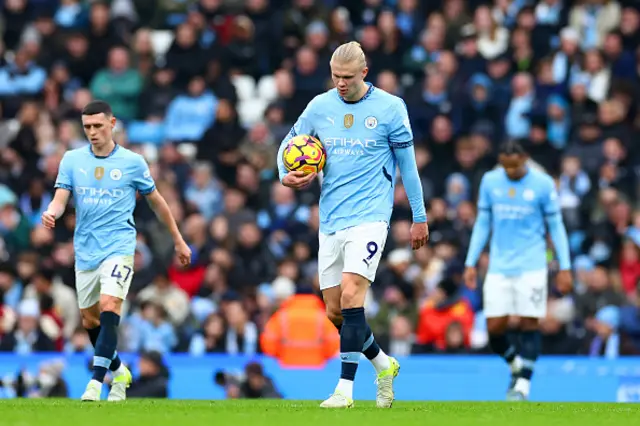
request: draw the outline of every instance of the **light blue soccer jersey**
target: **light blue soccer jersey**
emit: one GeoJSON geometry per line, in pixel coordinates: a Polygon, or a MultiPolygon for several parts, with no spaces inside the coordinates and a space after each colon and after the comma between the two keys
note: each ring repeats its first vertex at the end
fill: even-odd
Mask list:
{"type": "Polygon", "coordinates": [[[136,243],[136,231],[133,217],[133,213],[136,203],[136,191],[145,196],[155,190],[155,185],[144,157],[118,145],[108,157],[96,157],[90,147],[84,147],[66,152],[60,164],[55,187],[72,191],[76,207],[76,226],[74,236],[74,245],[77,271],[95,270],[104,260],[115,255],[134,255],[136,243]]]}
{"type": "Polygon", "coordinates": [[[288,140],[296,135],[309,134],[321,140],[326,150],[327,158],[323,173],[320,203],[320,232],[328,234],[365,223],[380,221],[389,222],[393,206],[394,187],[396,178],[396,166],[400,165],[400,170],[412,209],[415,222],[426,222],[422,189],[417,169],[413,147],[413,136],[405,104],[401,99],[371,85],[362,100],[352,103],[344,102],[335,88],[317,96],[310,102],[281,145],[278,155],[280,181],[288,173],[282,162],[282,154],[288,140]]]}
{"type": "Polygon", "coordinates": [[[465,266],[475,266],[491,231],[489,272],[513,276],[526,272],[547,269],[547,254],[546,232],[548,227],[557,253],[561,270],[570,269],[570,256],[565,228],[563,224],[554,182],[550,176],[539,170],[529,168],[527,173],[522,179],[515,181],[509,179],[504,169],[500,167],[485,174],[480,185],[478,204],[478,217],[475,224],[465,266]]]}

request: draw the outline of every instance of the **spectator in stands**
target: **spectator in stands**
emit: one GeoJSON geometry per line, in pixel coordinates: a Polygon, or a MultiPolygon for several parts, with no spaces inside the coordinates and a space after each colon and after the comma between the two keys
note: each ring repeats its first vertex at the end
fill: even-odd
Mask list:
{"type": "Polygon", "coordinates": [[[138,294],[137,300],[142,304],[149,301],[155,302],[161,306],[167,314],[168,318],[172,325],[179,327],[185,322],[189,314],[189,298],[187,294],[170,281],[166,273],[160,272],[151,283],[138,294]]]}
{"type": "Polygon", "coordinates": [[[201,76],[195,76],[189,81],[187,93],[183,95],[179,95],[172,100],[168,107],[165,122],[165,138],[169,141],[176,143],[185,142],[196,142],[200,140],[209,126],[213,123],[218,100],[212,93],[206,90],[205,81],[201,76]]]}
{"type": "Polygon", "coordinates": [[[140,312],[135,314],[131,317],[127,334],[128,338],[127,346],[133,351],[156,351],[160,353],[166,353],[171,351],[178,343],[176,334],[172,326],[167,320],[167,316],[163,307],[155,301],[146,301],[140,307],[140,312]]]}
{"type": "Polygon", "coordinates": [[[169,370],[163,361],[161,353],[154,351],[145,351],[140,357],[138,365],[139,376],[135,378],[127,391],[128,398],[168,398],[168,382],[170,374],[169,370]]]}
{"type": "Polygon", "coordinates": [[[108,60],[108,68],[98,72],[91,81],[90,88],[94,98],[101,99],[110,104],[116,117],[126,122],[135,119],[138,114],[137,100],[142,90],[142,77],[138,71],[130,67],[129,59],[127,50],[121,47],[114,47],[109,51],[108,60]]]}
{"type": "Polygon", "coordinates": [[[37,352],[49,352],[57,350],[54,343],[45,333],[40,326],[40,309],[38,301],[33,299],[26,299],[21,301],[17,309],[17,313],[18,317],[15,329],[11,332],[4,335],[0,344],[0,352],[12,352],[18,354],[25,355],[37,352]]]}
{"type": "Polygon", "coordinates": [[[51,296],[53,304],[53,310],[59,315],[64,325],[64,329],[61,334],[68,340],[80,323],[80,319],[75,292],[55,277],[55,273],[52,269],[45,267],[40,267],[33,276],[30,284],[25,288],[24,297],[26,299],[32,298],[37,299],[42,296],[51,296]]]}
{"type": "Polygon", "coordinates": [[[335,356],[339,348],[339,336],[333,324],[327,318],[322,300],[303,287],[297,294],[284,301],[280,307],[267,323],[261,338],[260,344],[263,352],[267,355],[277,358],[282,365],[289,366],[322,366],[329,359],[335,356]]]}
{"type": "Polygon", "coordinates": [[[425,303],[420,312],[416,339],[418,344],[422,346],[422,351],[441,351],[447,349],[447,338],[451,324],[458,323],[462,326],[465,347],[469,347],[471,329],[473,325],[473,312],[468,302],[460,297],[458,285],[450,279],[445,279],[438,286],[433,294],[425,303]]]}

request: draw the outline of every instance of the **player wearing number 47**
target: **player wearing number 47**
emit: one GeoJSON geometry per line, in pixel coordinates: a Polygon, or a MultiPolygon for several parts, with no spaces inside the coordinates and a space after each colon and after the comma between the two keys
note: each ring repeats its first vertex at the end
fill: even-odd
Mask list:
{"type": "Polygon", "coordinates": [[[181,235],[167,203],[156,189],[147,164],[142,156],[117,145],[113,140],[112,133],[116,120],[109,105],[101,101],[93,101],[83,108],[82,117],[84,131],[90,142],[89,146],[67,152],[61,161],[55,186],[56,192],[52,201],[42,216],[42,224],[49,229],[55,227],[55,221],[62,216],[71,195],[75,197],[76,211],[76,225],[74,237],[76,280],[76,289],[84,327],[87,331],[95,350],[93,362],[93,376],[81,398],[84,401],[99,401],[105,375],[109,369],[114,377],[108,397],[109,402],[126,400],[126,388],[131,384],[131,373],[122,363],[116,351],[117,335],[122,303],[126,297],[133,277],[133,258],[136,242],[136,230],[133,218],[137,192],[145,196],[156,213],[169,230],[174,240],[176,253],[182,265],[188,265],[191,261],[191,251],[181,235]]]}
{"type": "Polygon", "coordinates": [[[377,373],[377,407],[390,408],[394,399],[393,382],[399,371],[398,361],[386,355],[378,346],[367,324],[363,307],[366,294],[374,278],[385,245],[393,204],[397,165],[413,212],[411,235],[413,250],[422,247],[428,241],[428,230],[422,189],[415,158],[412,132],[405,104],[401,99],[376,88],[364,81],[368,71],[363,51],[358,43],[351,42],[340,46],[334,52],[330,63],[332,78],[336,88],[319,95],[310,102],[281,146],[278,157],[280,181],[286,186],[297,189],[305,188],[315,177],[314,173],[306,175],[299,171],[287,172],[283,162],[282,155],[289,139],[298,135],[311,135],[317,137],[324,145],[327,157],[321,186],[318,267],[320,284],[328,316],[340,332],[340,353],[342,364],[340,380],[334,392],[320,407],[337,408],[353,406],[353,384],[361,353],[372,362],[377,373]]]}

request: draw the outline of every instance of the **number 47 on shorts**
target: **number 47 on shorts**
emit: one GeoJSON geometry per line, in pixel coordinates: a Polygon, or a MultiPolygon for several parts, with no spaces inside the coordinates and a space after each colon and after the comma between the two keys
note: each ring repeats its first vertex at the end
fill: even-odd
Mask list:
{"type": "Polygon", "coordinates": [[[120,265],[116,264],[113,269],[111,273],[111,277],[115,277],[117,280],[119,285],[123,286],[128,280],[129,277],[132,271],[132,268],[128,266],[124,265],[120,265]],[[123,278],[122,270],[123,270],[127,273],[126,274],[123,278]]]}

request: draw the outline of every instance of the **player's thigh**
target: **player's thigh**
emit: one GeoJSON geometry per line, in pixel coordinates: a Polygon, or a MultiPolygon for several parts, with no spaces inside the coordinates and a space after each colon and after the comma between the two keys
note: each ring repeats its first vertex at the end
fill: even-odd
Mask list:
{"type": "Polygon", "coordinates": [[[344,251],[342,234],[338,233],[329,235],[320,233],[319,238],[318,263],[318,274],[320,290],[324,293],[327,289],[337,287],[339,290],[344,262],[344,251]]]}
{"type": "Polygon", "coordinates": [[[514,288],[516,292],[516,309],[514,314],[522,318],[545,318],[547,311],[548,277],[548,273],[546,269],[541,270],[525,272],[515,281],[514,288]]]}
{"type": "Polygon", "coordinates": [[[483,312],[486,318],[497,318],[506,317],[513,314],[515,302],[513,291],[513,280],[509,277],[502,274],[490,273],[486,275],[483,285],[483,312]]]}
{"type": "Polygon", "coordinates": [[[114,256],[105,260],[99,268],[101,285],[100,288],[100,294],[104,296],[110,296],[122,300],[126,299],[133,277],[133,256],[114,256]]]}
{"type": "Polygon", "coordinates": [[[388,224],[385,222],[374,222],[357,226],[347,230],[344,251],[344,273],[356,274],[365,278],[370,283],[374,281],[379,263],[385,246],[388,233],[388,224]]]}
{"type": "Polygon", "coordinates": [[[99,268],[94,270],[86,271],[76,271],[76,290],[78,305],[81,311],[89,313],[91,308],[97,305],[100,299],[100,272],[99,268]]]}

